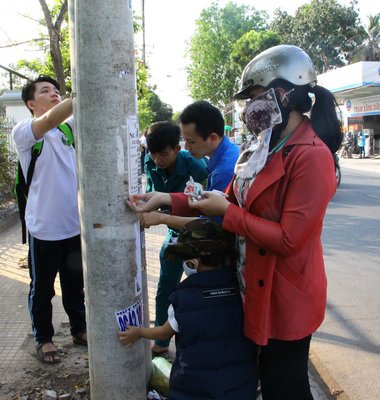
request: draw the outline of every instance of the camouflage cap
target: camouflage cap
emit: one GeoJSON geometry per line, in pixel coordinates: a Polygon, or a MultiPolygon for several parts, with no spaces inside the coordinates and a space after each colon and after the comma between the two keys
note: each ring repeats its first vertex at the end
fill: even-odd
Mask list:
{"type": "Polygon", "coordinates": [[[180,231],[177,242],[168,244],[168,245],[165,251],[165,258],[169,258],[176,256],[186,259],[197,258],[203,256],[207,256],[217,254],[230,254],[235,248],[235,242],[233,234],[222,229],[221,225],[210,219],[204,218],[200,218],[186,224],[180,231]]]}

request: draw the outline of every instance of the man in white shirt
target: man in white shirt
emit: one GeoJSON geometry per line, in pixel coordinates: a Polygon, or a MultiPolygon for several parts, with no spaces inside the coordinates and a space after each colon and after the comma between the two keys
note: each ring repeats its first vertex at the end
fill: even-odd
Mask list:
{"type": "Polygon", "coordinates": [[[80,238],[80,230],[78,213],[77,190],[76,157],[74,148],[57,126],[65,121],[73,130],[72,107],[72,99],[61,100],[58,82],[47,76],[41,76],[23,87],[22,98],[33,117],[19,122],[12,131],[24,176],[26,177],[31,159],[32,147],[38,142],[43,141],[42,150],[36,161],[35,168],[29,190],[25,214],[25,220],[29,235],[29,248],[28,261],[31,280],[28,303],[36,345],[37,355],[42,362],[51,364],[60,362],[59,354],[52,340],[54,333],[52,322],[52,305],[51,301],[54,296],[54,286],[55,276],[59,273],[64,308],[69,317],[71,334],[74,343],[86,345],[87,343],[80,238]]]}

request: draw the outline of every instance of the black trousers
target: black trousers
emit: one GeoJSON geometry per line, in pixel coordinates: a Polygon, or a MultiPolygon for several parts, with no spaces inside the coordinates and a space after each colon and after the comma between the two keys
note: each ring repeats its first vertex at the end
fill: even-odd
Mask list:
{"type": "Polygon", "coordinates": [[[71,238],[55,241],[46,241],[37,239],[29,235],[29,252],[28,256],[29,272],[31,281],[28,302],[29,311],[32,322],[33,333],[37,343],[44,343],[51,342],[54,334],[54,329],[52,323],[52,305],[51,301],[55,294],[54,283],[58,271],[62,293],[62,300],[64,308],[69,318],[71,334],[74,335],[86,331],[82,262],[81,257],[80,235],[71,238]]]}
{"type": "Polygon", "coordinates": [[[312,400],[313,397],[311,393],[308,375],[308,364],[311,335],[299,340],[293,341],[269,340],[268,345],[260,347],[259,360],[259,365],[261,389],[263,400],[312,400]]]}

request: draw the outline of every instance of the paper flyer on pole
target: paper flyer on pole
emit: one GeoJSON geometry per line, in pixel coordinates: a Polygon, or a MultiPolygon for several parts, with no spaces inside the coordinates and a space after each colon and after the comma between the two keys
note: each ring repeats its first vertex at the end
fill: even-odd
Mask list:
{"type": "Polygon", "coordinates": [[[128,164],[129,195],[138,194],[141,186],[139,176],[139,164],[140,166],[139,157],[139,150],[140,144],[138,127],[137,116],[129,116],[127,120],[128,149],[128,158],[127,156],[128,164]]]}

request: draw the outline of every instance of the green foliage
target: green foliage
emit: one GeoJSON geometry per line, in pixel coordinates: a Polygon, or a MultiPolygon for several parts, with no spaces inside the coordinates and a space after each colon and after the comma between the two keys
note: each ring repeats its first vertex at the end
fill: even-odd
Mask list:
{"type": "Polygon", "coordinates": [[[138,111],[139,127],[140,131],[145,132],[154,120],[154,113],[149,107],[149,100],[146,96],[145,98],[138,98],[138,111]]]}
{"type": "Polygon", "coordinates": [[[176,123],[179,123],[179,119],[181,112],[182,111],[177,111],[173,114],[172,119],[172,121],[176,123]]]}
{"type": "Polygon", "coordinates": [[[223,107],[229,103],[238,86],[238,72],[231,56],[235,42],[246,33],[253,30],[261,31],[266,29],[267,13],[256,11],[253,7],[245,6],[239,6],[229,1],[224,8],[219,8],[217,3],[213,3],[209,8],[204,9],[196,23],[196,31],[190,42],[188,51],[191,61],[187,69],[189,86],[191,97],[197,100],[208,100],[219,107],[223,107]]]}
{"type": "Polygon", "coordinates": [[[145,132],[153,122],[167,120],[171,119],[173,112],[172,107],[161,101],[159,97],[148,84],[150,74],[148,69],[141,59],[136,58],[136,74],[137,84],[138,106],[139,127],[141,131],[145,132]]]}
{"type": "Polygon", "coordinates": [[[151,91],[151,95],[149,98],[149,105],[150,109],[154,112],[154,118],[152,122],[164,121],[172,119],[173,111],[172,107],[166,103],[162,102],[158,95],[155,92],[151,91]]]}
{"type": "Polygon", "coordinates": [[[8,141],[10,138],[10,127],[5,118],[0,117],[0,205],[14,198],[13,191],[15,175],[16,165],[16,158],[15,154],[11,153],[9,149],[8,141]]]}
{"type": "MultiPolygon", "coordinates": [[[[45,74],[51,76],[56,76],[51,54],[46,48],[46,42],[44,42],[39,40],[31,43],[45,52],[45,59],[36,59],[32,60],[20,59],[17,63],[17,69],[21,71],[25,74],[31,77],[34,77],[40,74],[45,74]]],[[[66,92],[70,93],[72,90],[70,57],[69,34],[69,29],[67,25],[60,32],[61,37],[60,48],[62,56],[63,66],[64,71],[66,92]]]]}
{"type": "Polygon", "coordinates": [[[235,43],[233,46],[231,55],[232,61],[236,64],[237,70],[241,73],[246,65],[257,55],[263,51],[273,46],[277,45],[281,43],[281,37],[277,33],[270,31],[250,31],[245,34],[239,39],[235,43]]]}
{"type": "Polygon", "coordinates": [[[139,126],[141,131],[145,131],[150,125],[154,118],[154,113],[149,107],[150,88],[147,82],[150,77],[149,71],[144,63],[140,58],[136,58],[136,72],[137,94],[138,110],[139,126]]]}
{"type": "MultiPolygon", "coordinates": [[[[49,45],[49,34],[44,33],[47,26],[46,20],[42,19],[40,22],[41,29],[40,33],[40,37],[36,40],[31,41],[30,45],[37,48],[40,52],[44,54],[44,59],[39,59],[39,58],[32,60],[20,59],[17,63],[17,68],[25,74],[32,78],[40,74],[44,74],[58,78],[58,73],[55,69],[52,56],[52,50],[49,45]]],[[[58,41],[59,51],[61,56],[55,55],[56,59],[61,59],[62,63],[66,92],[70,93],[72,88],[71,79],[70,52],[69,26],[67,12],[60,26],[59,24],[58,41]]],[[[56,20],[64,4],[64,0],[55,0],[49,9],[52,21],[56,20]]]]}
{"type": "Polygon", "coordinates": [[[331,69],[345,65],[349,61],[352,50],[362,43],[365,36],[364,28],[360,24],[358,12],[355,8],[357,4],[357,0],[353,0],[348,8],[340,4],[335,0],[312,0],[309,4],[305,4],[298,8],[294,17],[280,10],[276,10],[273,21],[271,25],[271,29],[282,37],[284,41],[289,44],[293,44],[301,47],[309,54],[317,68],[318,74],[331,69]]]}
{"type": "Polygon", "coordinates": [[[270,25],[270,29],[275,32],[281,37],[282,37],[286,44],[294,44],[293,33],[292,34],[293,17],[285,11],[283,11],[278,7],[274,12],[273,19],[270,25]]]}
{"type": "MultiPolygon", "coordinates": [[[[163,119],[171,119],[172,111],[171,107],[160,100],[148,83],[150,76],[148,69],[141,59],[136,54],[136,72],[138,103],[138,113],[140,128],[143,131],[147,129],[151,123],[163,119]]],[[[18,61],[17,68],[24,74],[31,77],[37,76],[39,74],[44,74],[52,76],[56,76],[50,50],[48,45],[49,41],[49,37],[41,32],[40,39],[31,43],[33,45],[38,47],[44,54],[44,59],[36,59],[29,61],[22,59],[18,61]]],[[[59,34],[62,59],[65,81],[66,91],[71,92],[70,41],[69,34],[68,17],[66,15],[59,34]]],[[[53,19],[58,15],[62,6],[62,0],[56,0],[50,10],[53,19]]],[[[134,17],[134,32],[138,32],[141,28],[140,17],[134,17]]],[[[41,20],[41,26],[46,27],[46,20],[41,20]]]]}
{"type": "Polygon", "coordinates": [[[140,130],[144,132],[148,129],[151,124],[155,122],[162,121],[171,120],[173,115],[173,111],[171,106],[161,101],[159,97],[153,90],[149,90],[146,96],[138,99],[139,115],[139,122],[140,130]]]}

